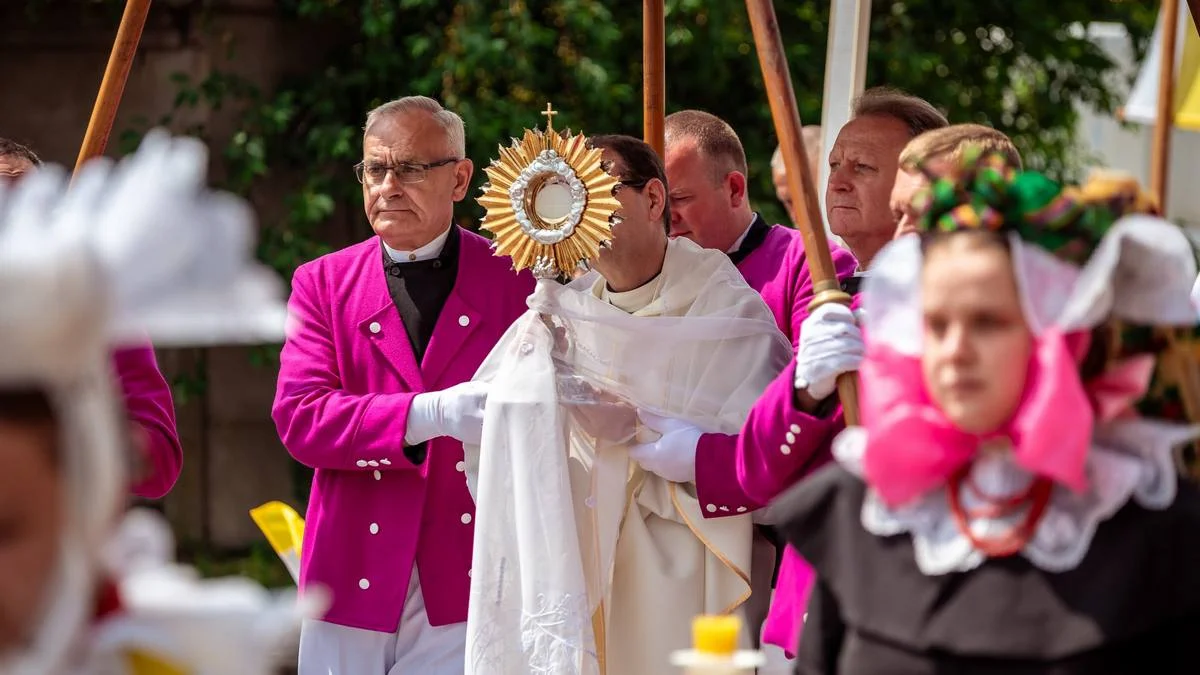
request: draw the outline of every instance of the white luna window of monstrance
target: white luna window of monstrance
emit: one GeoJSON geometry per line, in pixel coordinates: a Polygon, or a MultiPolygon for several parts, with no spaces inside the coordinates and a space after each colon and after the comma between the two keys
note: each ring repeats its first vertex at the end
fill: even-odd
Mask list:
{"type": "Polygon", "coordinates": [[[538,219],[553,226],[562,226],[570,214],[573,201],[571,190],[564,179],[557,176],[546,177],[542,184],[538,187],[533,201],[534,212],[538,219]]]}
{"type": "Polygon", "coordinates": [[[583,260],[594,259],[601,244],[612,237],[610,217],[620,206],[613,195],[618,180],[605,171],[601,163],[602,150],[589,148],[586,136],[554,131],[548,124],[548,130],[526,130],[523,138],[499,149],[500,156],[485,171],[490,179],[478,201],[488,210],[481,227],[494,235],[495,254],[511,256],[515,270],[530,268],[540,277],[570,276],[583,260]]]}

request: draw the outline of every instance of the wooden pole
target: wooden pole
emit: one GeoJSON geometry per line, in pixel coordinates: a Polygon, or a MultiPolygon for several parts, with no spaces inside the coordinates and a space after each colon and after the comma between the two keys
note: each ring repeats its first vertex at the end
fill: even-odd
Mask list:
{"type": "Polygon", "coordinates": [[[151,0],[127,0],[123,15],[76,163],[76,172],[85,162],[104,153],[146,20],[151,0]]]}
{"type": "Polygon", "coordinates": [[[1163,213],[1167,214],[1168,180],[1170,157],[1170,143],[1174,126],[1176,50],[1179,18],[1179,0],[1163,0],[1162,9],[1163,29],[1156,116],[1152,140],[1151,163],[1151,189],[1163,213]]]}
{"type": "MultiPolygon", "coordinates": [[[[746,0],[756,47],[766,86],[771,111],[784,161],[790,192],[800,202],[796,210],[797,228],[803,237],[814,293],[810,309],[833,301],[849,305],[852,298],[841,290],[828,244],[815,184],[804,145],[799,115],[779,28],[772,0],[746,0]]],[[[847,425],[856,424],[858,415],[856,378],[851,372],[838,377],[838,390],[847,425]]]]}
{"type": "Polygon", "coordinates": [[[661,157],[665,157],[664,148],[665,88],[665,21],[664,0],[643,0],[643,85],[644,139],[661,157]]]}

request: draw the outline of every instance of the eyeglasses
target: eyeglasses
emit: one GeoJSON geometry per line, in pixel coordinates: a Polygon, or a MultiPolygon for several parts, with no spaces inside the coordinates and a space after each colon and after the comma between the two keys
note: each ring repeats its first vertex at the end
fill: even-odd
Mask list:
{"type": "Polygon", "coordinates": [[[30,171],[20,170],[19,171],[9,172],[0,171],[0,183],[6,183],[13,187],[24,178],[30,171]]]}
{"type": "Polygon", "coordinates": [[[640,180],[622,180],[618,181],[618,193],[621,189],[628,188],[639,190],[643,189],[648,183],[650,179],[644,179],[640,180]]]}
{"type": "Polygon", "coordinates": [[[402,163],[394,166],[390,165],[362,162],[354,166],[355,176],[359,182],[370,187],[377,187],[385,181],[390,171],[400,184],[413,184],[423,182],[426,178],[430,170],[436,168],[458,162],[461,158],[448,158],[426,164],[414,163],[402,163]]]}

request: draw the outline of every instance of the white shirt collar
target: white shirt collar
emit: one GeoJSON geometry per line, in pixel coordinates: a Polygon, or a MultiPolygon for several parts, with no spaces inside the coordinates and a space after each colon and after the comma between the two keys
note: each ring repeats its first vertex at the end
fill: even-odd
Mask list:
{"type": "Polygon", "coordinates": [[[633,314],[647,307],[654,302],[661,290],[663,276],[661,272],[651,280],[637,288],[622,292],[611,291],[602,277],[599,281],[601,299],[629,314],[633,314]]]}
{"type": "Polygon", "coordinates": [[[731,248],[726,251],[727,254],[732,254],[738,251],[748,234],[757,218],[757,214],[753,213],[752,212],[750,222],[746,226],[740,236],[736,239],[731,248]]]}
{"type": "Polygon", "coordinates": [[[441,253],[448,238],[451,225],[444,232],[427,244],[411,251],[405,251],[393,249],[384,242],[383,247],[391,260],[397,263],[402,263],[429,260],[438,257],[441,253]]]}

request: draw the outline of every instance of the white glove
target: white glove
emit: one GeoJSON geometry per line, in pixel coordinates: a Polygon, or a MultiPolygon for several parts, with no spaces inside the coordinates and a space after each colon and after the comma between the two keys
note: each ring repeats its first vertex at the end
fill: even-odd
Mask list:
{"type": "Polygon", "coordinates": [[[795,384],[797,389],[806,390],[809,396],[819,401],[834,393],[837,375],[857,370],[863,358],[865,350],[861,331],[851,310],[842,304],[826,303],[815,310],[802,322],[799,343],[796,357],[795,384]]]}
{"type": "Polygon", "coordinates": [[[630,456],[645,469],[669,481],[681,483],[694,482],[696,475],[695,464],[697,445],[703,433],[700,429],[684,421],[662,417],[645,411],[638,411],[639,420],[651,430],[662,435],[659,439],[651,442],[635,445],[630,451],[630,456]]]}
{"type": "Polygon", "coordinates": [[[489,385],[485,382],[469,381],[440,391],[422,393],[414,396],[409,412],[404,442],[408,445],[416,445],[436,437],[447,436],[468,444],[477,445],[481,443],[483,418],[489,385]]]}

